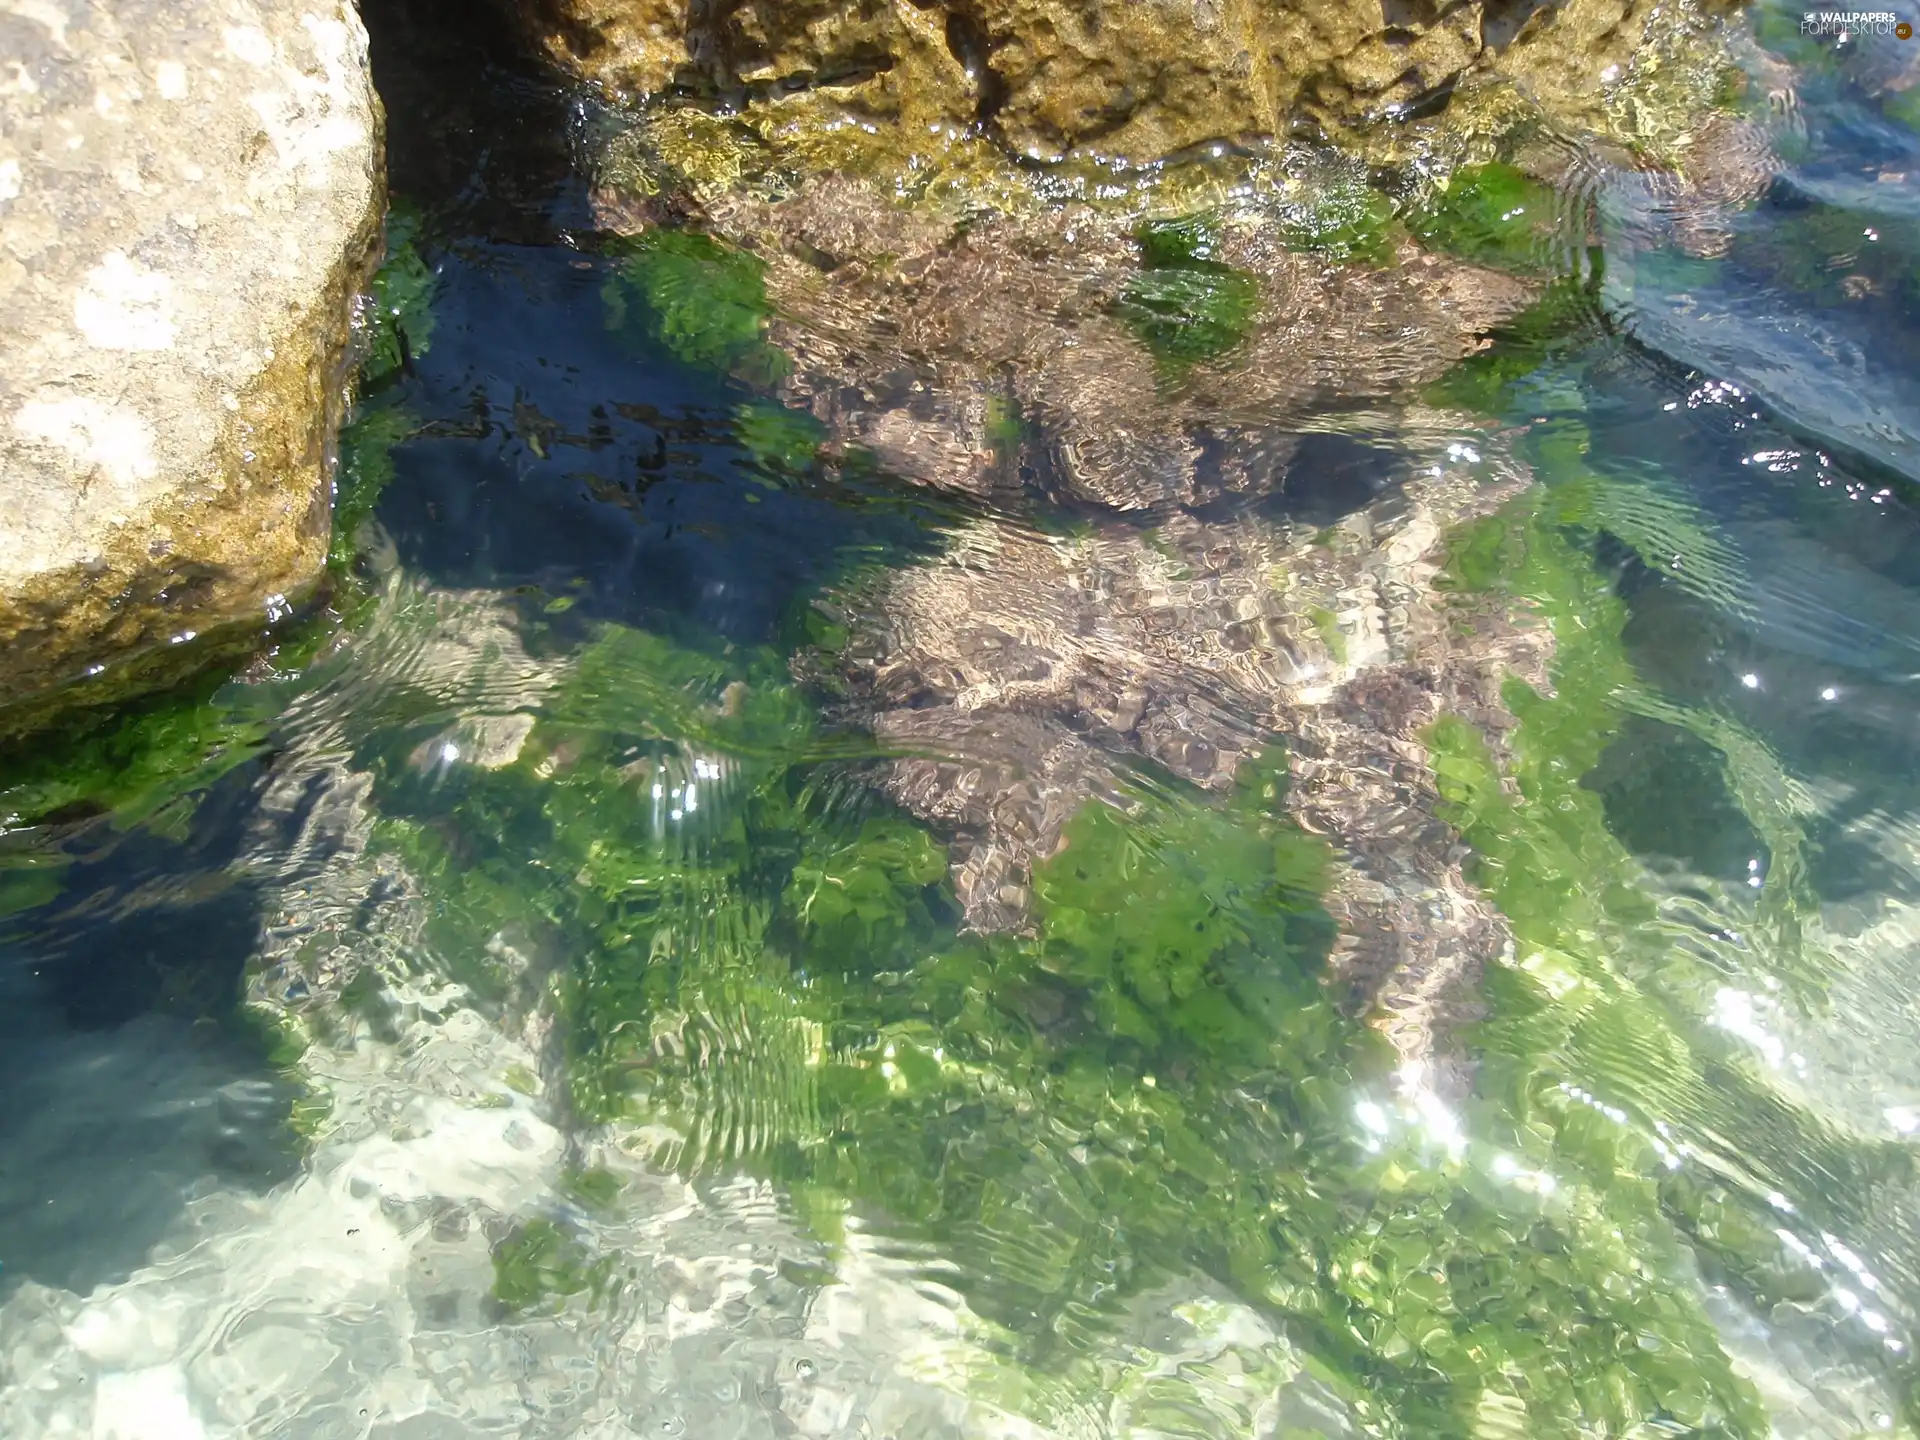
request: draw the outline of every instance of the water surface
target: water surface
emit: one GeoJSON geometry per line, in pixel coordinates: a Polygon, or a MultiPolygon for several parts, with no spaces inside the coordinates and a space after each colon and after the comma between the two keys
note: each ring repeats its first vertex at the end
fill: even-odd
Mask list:
{"type": "MultiPolygon", "coordinates": [[[[368,6],[393,139],[394,254],[344,471],[340,564],[325,604],[252,666],[6,755],[0,839],[0,1431],[21,1437],[826,1435],[1853,1435],[1909,1432],[1920,1269],[1920,710],[1920,473],[1913,435],[1920,163],[1911,57],[1800,41],[1794,12],[1769,3],[1749,15],[1750,124],[1774,159],[1713,213],[1627,166],[1575,165],[1529,279],[1558,319],[1506,325],[1492,350],[1413,395],[1314,389],[1252,416],[1205,368],[1232,375],[1236,279],[1183,250],[1120,307],[1136,335],[1173,338],[1160,384],[1217,400],[1185,498],[1096,495],[1029,416],[996,413],[977,488],[941,487],[842,436],[742,373],[772,316],[727,331],[729,259],[611,234],[582,157],[605,119],[504,61],[511,42],[423,5],[368,6]],[[1128,745],[973,694],[982,724],[959,740],[924,650],[968,623],[930,601],[892,634],[874,612],[1020,553],[1162,586],[1197,651],[1242,654],[1190,537],[1232,538],[1227,590],[1259,556],[1352,556],[1445,503],[1463,515],[1429,584],[1468,618],[1515,614],[1514,655],[1550,634],[1553,668],[1508,684],[1509,731],[1433,726],[1405,802],[1364,833],[1317,834],[1287,797],[1323,765],[1392,780],[1405,755],[1344,751],[1337,727],[1290,732],[1228,684],[1176,697],[1187,738],[1128,745]],[[1361,850],[1421,877],[1436,934],[1475,910],[1509,942],[1467,975],[1357,980],[1341,969],[1348,861],[1361,850]],[[955,885],[951,841],[978,782],[1045,838],[1032,868],[955,885]],[[667,277],[690,274],[712,328],[682,326],[667,277]],[[952,801],[945,825],[915,817],[931,792],[952,801]]],[[[1362,664],[1373,603],[1332,596],[1315,614],[1323,663],[1362,664]]],[[[905,379],[882,401],[938,435],[958,400],[905,379]]],[[[1162,476],[1166,451],[1141,443],[1127,474],[1162,476]]]]}

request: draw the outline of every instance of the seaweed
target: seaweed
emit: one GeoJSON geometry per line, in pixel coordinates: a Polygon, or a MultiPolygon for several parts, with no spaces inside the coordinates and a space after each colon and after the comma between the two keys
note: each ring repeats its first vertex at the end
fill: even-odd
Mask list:
{"type": "Polygon", "coordinates": [[[113,814],[123,824],[134,824],[176,799],[203,790],[265,747],[272,712],[249,701],[244,687],[230,684],[228,674],[217,669],[175,689],[121,706],[69,713],[62,724],[10,745],[0,766],[0,830],[113,814]]]}
{"type": "Polygon", "coordinates": [[[1282,205],[1277,219],[1280,236],[1289,249],[1321,256],[1334,263],[1385,267],[1393,261],[1396,236],[1402,233],[1390,197],[1353,177],[1339,177],[1311,186],[1305,198],[1282,205]]]}
{"type": "Polygon", "coordinates": [[[419,427],[415,415],[402,404],[378,402],[361,406],[341,430],[339,466],[334,483],[333,516],[327,563],[337,578],[347,576],[358,553],[364,529],[396,472],[391,451],[419,427]]]}
{"type": "Polygon", "coordinates": [[[1555,228],[1560,201],[1553,190],[1504,161],[1459,167],[1442,182],[1427,188],[1407,211],[1406,221],[1413,234],[1425,244],[1469,260],[1510,269],[1537,270],[1548,257],[1543,247],[1555,228]]]}
{"type": "Polygon", "coordinates": [[[415,207],[397,201],[388,213],[385,229],[386,256],[368,286],[366,351],[358,374],[359,394],[369,396],[411,372],[412,362],[430,349],[435,322],[433,307],[440,286],[437,272],[421,253],[423,217],[415,207]]]}
{"type": "Polygon", "coordinates": [[[538,1219],[525,1223],[494,1247],[492,1257],[495,1273],[493,1296],[501,1308],[513,1312],[555,1308],[569,1297],[586,1293],[595,1304],[610,1293],[618,1283],[607,1258],[594,1259],[580,1242],[550,1220],[538,1219]]]}
{"type": "MultiPolygon", "coordinates": [[[[1551,979],[1538,965],[1499,979],[1487,1039],[1490,1102],[1459,1119],[1399,1086],[1384,1042],[1338,1012],[1319,980],[1335,928],[1321,901],[1334,857],[1284,817],[1287,758],[1278,748],[1248,764],[1229,798],[1149,784],[1084,808],[1033,880],[1034,932],[987,937],[959,933],[941,845],[854,778],[871,749],[821,728],[771,652],[723,651],[611,626],[589,647],[514,767],[473,775],[449,816],[389,820],[419,837],[454,825],[460,861],[427,872],[444,909],[473,916],[464,944],[484,949],[486,927],[551,925],[564,935],[565,1087],[576,1117],[650,1135],[656,1161],[691,1174],[745,1166],[775,1179],[830,1246],[850,1213],[943,1249],[970,1307],[1020,1373],[1052,1380],[1013,1388],[1041,1419],[1055,1396],[1099,1387],[1095,1345],[1139,1294],[1175,1276],[1204,1271],[1280,1324],[1368,1434],[1406,1436],[1629,1434],[1640,1428],[1758,1437],[1766,1429],[1757,1398],[1731,1367],[1696,1295],[1687,1236],[1723,1247],[1751,1275],[1780,1264],[1714,1194],[1687,1207],[1663,1194],[1654,1145],[1561,1096],[1552,1057],[1571,1033],[1529,995],[1551,979]]],[[[1455,725],[1434,739],[1445,786],[1521,936],[1598,923],[1588,885],[1631,919],[1631,878],[1594,794],[1577,790],[1607,734],[1515,698],[1528,724],[1557,738],[1552,773],[1586,800],[1576,826],[1509,801],[1482,741],[1455,725]],[[1547,857],[1544,874],[1503,883],[1525,844],[1547,857]]],[[[1604,577],[1511,517],[1462,537],[1456,582],[1561,587],[1586,618],[1608,613],[1604,577]]],[[[503,1298],[538,1307],[592,1291],[588,1261],[558,1232],[527,1230],[505,1259],[503,1298]]],[[[1604,628],[1567,703],[1612,715],[1618,633],[1604,628]]],[[[1620,991],[1644,1037],[1682,1076],[1699,1063],[1664,1012],[1620,991]]],[[[404,811],[411,791],[389,783],[381,803],[404,811]]]]}
{"type": "MultiPolygon", "coordinates": [[[[1486,1019],[1475,1031],[1486,1123],[1507,1127],[1516,1147],[1548,1136],[1554,1153],[1629,1209],[1643,1235],[1668,1229],[1763,1310],[1825,1287],[1812,1261],[1827,1234],[1870,1233],[1875,1196],[1910,1184],[1915,1162],[1909,1147],[1851,1135],[1797,1105],[1705,1019],[1705,1001],[1731,982],[1726,971],[1671,936],[1636,860],[1609,825],[1604,797],[1585,783],[1634,715],[1682,727],[1721,755],[1731,797],[1776,854],[1745,948],[1752,964],[1810,1004],[1819,1004],[1822,978],[1799,933],[1804,881],[1795,817],[1773,810],[1766,758],[1730,721],[1649,696],[1629,663],[1622,636],[1627,609],[1577,538],[1607,507],[1595,499],[1610,483],[1580,462],[1584,449],[1566,429],[1546,441],[1541,460],[1553,484],[1460,534],[1453,548],[1449,575],[1462,590],[1503,593],[1553,626],[1557,650],[1550,693],[1510,678],[1504,699],[1519,722],[1502,759],[1470,724],[1443,717],[1428,737],[1448,816],[1474,850],[1473,876],[1510,920],[1513,957],[1485,980],[1486,1019]]],[[[1863,1329],[1863,1359],[1898,1372],[1898,1354],[1863,1329]]]]}
{"type": "Polygon", "coordinates": [[[827,434],[824,427],[813,415],[762,399],[738,403],[733,412],[732,436],[756,470],[776,483],[805,475],[814,469],[827,434]]]}
{"type": "Polygon", "coordinates": [[[656,228],[629,242],[602,291],[608,328],[619,331],[633,329],[689,367],[763,384],[779,379],[791,367],[785,355],[764,340],[764,322],[769,309],[762,260],[698,232],[656,228]]]}
{"type": "Polygon", "coordinates": [[[1248,333],[1259,304],[1259,286],[1253,277],[1219,262],[1219,223],[1214,217],[1204,215],[1142,223],[1136,234],[1143,268],[1130,279],[1116,306],[1116,314],[1156,357],[1173,378],[1198,363],[1219,358],[1236,348],[1248,333]]]}
{"type": "Polygon", "coordinates": [[[328,565],[337,583],[348,583],[361,532],[395,473],[391,450],[417,428],[417,419],[401,398],[401,387],[412,377],[414,362],[430,350],[435,322],[433,306],[440,290],[438,274],[421,253],[423,218],[416,209],[396,202],[386,221],[386,257],[369,284],[366,349],[355,385],[355,403],[339,437],[339,462],[335,477],[328,565]]]}

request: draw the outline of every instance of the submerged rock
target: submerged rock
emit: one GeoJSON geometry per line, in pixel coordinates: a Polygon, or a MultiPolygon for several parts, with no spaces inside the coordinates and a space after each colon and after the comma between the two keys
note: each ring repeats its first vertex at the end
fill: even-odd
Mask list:
{"type": "Polygon", "coordinates": [[[376,248],[381,205],[380,112],[368,75],[365,31],[345,0],[223,0],[187,7],[0,0],[0,436],[0,699],[12,699],[76,679],[97,666],[250,617],[271,618],[318,575],[327,550],[331,454],[354,303],[376,248]]]}
{"type": "Polygon", "coordinates": [[[1329,531],[1246,515],[1214,521],[1179,514],[1153,533],[1115,522],[1074,538],[1040,534],[1009,522],[983,522],[961,534],[940,562],[896,573],[844,596],[839,619],[851,634],[832,675],[884,743],[898,752],[882,785],[898,802],[951,834],[955,888],[971,926],[998,931],[1026,924],[1034,864],[1059,850],[1067,822],[1090,799],[1127,806],[1121,774],[1144,763],[1205,789],[1228,790],[1242,761],[1277,741],[1291,752],[1290,813],[1343,850],[1347,862],[1328,901],[1340,924],[1332,981],[1356,1008],[1372,1007],[1409,1064],[1429,1065],[1435,1026],[1470,1001],[1473,980],[1509,940],[1504,920],[1463,876],[1464,845],[1444,821],[1423,733],[1443,712],[1464,718],[1495,739],[1512,726],[1499,694],[1509,674],[1545,687],[1551,635],[1438,586],[1448,532],[1506,502],[1530,482],[1524,470],[1500,465],[1494,479],[1434,467],[1329,531]]]}
{"type": "MultiPolygon", "coordinates": [[[[1316,413],[1401,403],[1475,349],[1537,295],[1534,282],[1381,237],[1373,261],[1344,263],[1286,244],[1281,224],[1256,202],[1238,212],[1143,224],[1086,204],[968,215],[894,202],[869,183],[835,175],[807,182],[777,199],[739,192],[712,195],[701,216],[713,231],[750,252],[768,312],[764,342],[741,368],[785,372],[771,386],[783,402],[820,422],[832,449],[862,449],[900,478],[984,498],[1026,491],[1109,510],[1152,510],[1283,491],[1298,435],[1316,413]]],[[[627,210],[618,194],[602,194],[602,218],[610,227],[648,230],[649,210],[627,210]]]]}
{"type": "Polygon", "coordinates": [[[624,95],[672,91],[746,102],[770,130],[854,126],[891,134],[888,145],[912,149],[930,133],[981,126],[1017,155],[1047,160],[1080,153],[1151,161],[1209,141],[1277,136],[1302,115],[1336,128],[1360,118],[1446,103],[1455,89],[1482,76],[1512,79],[1550,118],[1585,127],[1605,119],[1607,88],[1650,47],[1689,27],[1695,10],[1643,0],[1470,0],[1454,5],[1392,3],[1388,0],[1157,0],[1153,3],[1017,0],[930,4],[891,0],[726,3],[689,6],[664,0],[516,0],[532,34],[553,58],[608,91],[624,95]]]}
{"type": "MultiPolygon", "coordinates": [[[[943,560],[849,590],[835,618],[850,636],[827,679],[849,697],[847,717],[897,752],[882,787],[951,837],[955,891],[974,929],[1017,930],[1030,921],[1030,878],[1089,800],[1128,806],[1125,772],[1143,764],[1207,790],[1230,790],[1243,760],[1278,742],[1291,751],[1293,813],[1348,857],[1330,903],[1341,925],[1333,983],[1357,1009],[1375,1008],[1411,1065],[1433,1060],[1433,1032],[1508,938],[1504,921],[1464,878],[1460,838],[1444,821],[1422,733],[1445,712],[1497,735],[1509,725],[1498,687],[1513,672],[1543,683],[1551,639],[1436,589],[1446,533],[1510,500],[1531,478],[1515,465],[1488,482],[1439,464],[1459,419],[1422,408],[1418,394],[1537,298],[1539,283],[1379,232],[1348,242],[1366,258],[1301,245],[1281,190],[1165,221],[1075,204],[950,213],[937,204],[894,202],[868,182],[831,175],[770,194],[750,186],[707,193],[695,206],[704,225],[749,255],[766,322],[730,352],[733,366],[818,422],[828,453],[870,455],[886,473],[965,497],[983,517],[961,526],[943,560]],[[1063,506],[1088,528],[1066,537],[1047,530],[1063,506]]],[[[638,227],[658,304],[685,306],[696,292],[683,271],[668,276],[658,206],[626,212],[604,198],[608,223],[638,227]]]]}

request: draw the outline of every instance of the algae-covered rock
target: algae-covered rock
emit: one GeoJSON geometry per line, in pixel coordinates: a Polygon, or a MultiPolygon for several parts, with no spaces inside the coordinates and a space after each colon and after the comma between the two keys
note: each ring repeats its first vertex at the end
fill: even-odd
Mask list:
{"type": "MultiPolygon", "coordinates": [[[[685,229],[643,228],[616,298],[630,293],[651,312],[658,336],[684,359],[738,374],[819,423],[819,437],[839,452],[864,451],[895,477],[980,497],[1029,491],[1118,511],[1192,505],[1280,488],[1292,434],[1320,412],[1401,403],[1471,352],[1533,299],[1535,282],[1380,233],[1366,247],[1377,263],[1334,259],[1351,238],[1300,237],[1279,194],[1243,199],[1238,210],[1143,222],[1084,203],[958,217],[932,205],[899,203],[869,182],[831,176],[802,182],[775,201],[736,189],[711,196],[703,218],[725,243],[685,229]]],[[[602,222],[619,229],[629,221],[609,208],[602,222]]]]}
{"type": "Polygon", "coordinates": [[[327,551],[331,452],[355,301],[377,244],[382,188],[379,109],[368,75],[365,31],[345,0],[210,0],[190,6],[72,0],[0,0],[0,700],[12,700],[248,617],[272,619],[319,573],[327,551]]]}
{"type": "Polygon", "coordinates": [[[1691,24],[1694,8],[1634,0],[1470,0],[1456,4],[1378,0],[810,0],[752,0],[690,6],[665,0],[518,0],[529,24],[550,55],[610,92],[630,96],[672,91],[743,101],[776,128],[788,120],[813,131],[847,124],[881,133],[902,154],[944,131],[979,126],[1019,155],[1052,160],[1077,153],[1154,160],[1206,142],[1281,135],[1301,115],[1335,126],[1445,100],[1463,82],[1497,76],[1516,82],[1549,117],[1587,129],[1607,119],[1607,91],[1642,57],[1691,24]]]}
{"type": "MultiPolygon", "coordinates": [[[[1407,1063],[1434,1064],[1433,1033],[1471,1007],[1474,981],[1507,942],[1507,925],[1466,879],[1458,834],[1443,817],[1425,734],[1440,714],[1463,716],[1495,740],[1513,726],[1500,691],[1510,675],[1544,684],[1552,637],[1440,585],[1449,534],[1500,507],[1531,482],[1527,470],[1501,459],[1479,473],[1438,465],[1417,469],[1380,500],[1328,528],[1250,513],[1212,518],[1178,513],[1153,532],[1114,522],[1062,536],[991,518],[972,523],[939,561],[850,588],[831,605],[843,644],[827,672],[853,714],[896,754],[882,785],[898,803],[952,835],[953,887],[971,926],[992,932],[1029,922],[1032,876],[1067,843],[1069,824],[1092,799],[1125,806],[1125,773],[1147,761],[1168,778],[1228,793],[1250,759],[1278,740],[1289,751],[1288,811],[1344,856],[1326,903],[1340,924],[1330,977],[1338,994],[1376,1015],[1407,1063]]],[[[1301,469],[1325,469],[1328,449],[1305,454],[1301,469]]]]}

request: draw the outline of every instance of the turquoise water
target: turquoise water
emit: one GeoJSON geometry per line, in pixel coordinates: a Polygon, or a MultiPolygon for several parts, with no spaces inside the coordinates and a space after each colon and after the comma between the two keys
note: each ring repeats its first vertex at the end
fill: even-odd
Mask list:
{"type": "MultiPolygon", "coordinates": [[[[356,416],[344,443],[335,567],[325,595],[242,670],[76,722],[0,755],[0,1433],[23,1436],[1516,1435],[1847,1436],[1911,1432],[1920,1258],[1920,785],[1920,465],[1913,439],[1920,151],[1906,54],[1801,42],[1795,11],[1751,12],[1749,131],[1773,158],[1731,200],[1709,205],[1624,166],[1576,165],[1557,193],[1489,167],[1434,202],[1377,175],[1359,213],[1520,271],[1535,302],[1462,366],[1251,415],[1208,377],[1246,362],[1251,287],[1206,224],[1141,232],[1142,268],[1115,311],[1195,418],[1193,494],[1117,505],[1020,376],[986,421],[979,487],[926,484],[915,445],[853,444],[763,353],[806,327],[724,243],[610,234],[581,155],[604,120],[501,61],[496,37],[372,9],[397,201],[356,416]]],[[[894,410],[936,435],[965,397],[900,382],[894,410]]],[[[1363,219],[1337,258],[1376,253],[1363,219]]]]}

